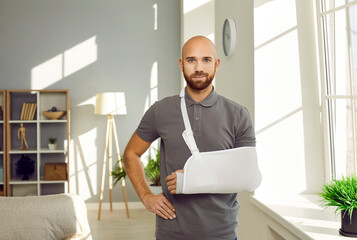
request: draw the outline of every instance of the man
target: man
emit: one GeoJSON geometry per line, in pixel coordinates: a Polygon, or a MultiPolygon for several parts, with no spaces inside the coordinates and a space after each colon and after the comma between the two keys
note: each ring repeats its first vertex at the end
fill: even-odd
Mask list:
{"type": "MultiPolygon", "coordinates": [[[[156,214],[156,239],[161,240],[233,240],[237,238],[236,230],[239,205],[236,199],[237,194],[175,194],[176,184],[176,171],[182,171],[185,163],[191,154],[181,135],[185,128],[180,108],[180,97],[176,95],[157,102],[146,112],[139,126],[127,145],[124,154],[124,162],[127,173],[140,199],[148,210],[156,214]],[[160,137],[161,139],[160,171],[163,193],[156,195],[152,194],[146,182],[140,157],[149,147],[152,141],[160,137]]],[[[216,50],[214,45],[209,39],[197,35],[186,42],[182,49],[182,56],[179,60],[179,65],[187,84],[185,97],[187,110],[197,146],[201,152],[221,150],[245,146],[255,146],[255,136],[251,119],[247,110],[238,104],[219,95],[215,92],[212,82],[221,60],[216,57],[216,50]]]]}

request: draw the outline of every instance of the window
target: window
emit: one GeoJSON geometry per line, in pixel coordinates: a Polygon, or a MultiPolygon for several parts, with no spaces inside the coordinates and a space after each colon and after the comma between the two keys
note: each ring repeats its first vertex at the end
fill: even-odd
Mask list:
{"type": "Polygon", "coordinates": [[[357,0],[321,0],[320,15],[322,33],[324,76],[322,86],[324,91],[323,98],[327,120],[327,125],[326,129],[328,138],[328,143],[331,173],[332,178],[338,178],[343,175],[356,173],[357,165],[357,0]]]}

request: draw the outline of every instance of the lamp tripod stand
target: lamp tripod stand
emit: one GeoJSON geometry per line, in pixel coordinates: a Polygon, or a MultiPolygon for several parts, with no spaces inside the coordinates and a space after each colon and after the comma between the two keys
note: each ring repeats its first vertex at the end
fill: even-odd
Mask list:
{"type": "MultiPolygon", "coordinates": [[[[120,160],[120,154],[118,140],[115,123],[113,115],[109,114],[107,116],[106,130],[103,159],[102,174],[101,181],[100,196],[99,205],[98,220],[100,220],[101,214],[101,208],[103,197],[104,186],[105,178],[105,173],[107,157],[107,151],[108,149],[109,171],[109,192],[110,206],[110,210],[112,213],[112,197],[113,179],[111,174],[112,170],[112,138],[114,134],[114,141],[117,155],[117,159],[119,167],[122,168],[122,164],[120,160]]],[[[127,218],[130,218],[128,207],[127,198],[125,188],[125,181],[124,177],[121,181],[125,203],[126,211],[127,218]]]]}

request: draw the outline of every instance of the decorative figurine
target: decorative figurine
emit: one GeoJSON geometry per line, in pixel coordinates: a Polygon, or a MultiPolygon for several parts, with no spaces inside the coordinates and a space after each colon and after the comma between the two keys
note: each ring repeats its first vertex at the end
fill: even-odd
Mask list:
{"type": "Polygon", "coordinates": [[[29,148],[26,140],[25,137],[26,128],[23,126],[23,122],[22,124],[21,122],[20,127],[18,130],[18,134],[17,132],[18,138],[19,139],[21,139],[21,145],[20,149],[23,150],[27,150],[29,148]],[[24,143],[25,145],[27,147],[24,147],[24,143]]]}

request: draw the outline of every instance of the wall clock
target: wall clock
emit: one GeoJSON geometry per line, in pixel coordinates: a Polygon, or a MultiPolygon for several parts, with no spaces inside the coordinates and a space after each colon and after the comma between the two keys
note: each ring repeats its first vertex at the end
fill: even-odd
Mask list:
{"type": "Polygon", "coordinates": [[[222,34],[222,40],[223,48],[225,56],[229,56],[233,54],[236,48],[237,38],[237,30],[235,22],[233,18],[229,18],[224,21],[224,22],[222,34]]]}

